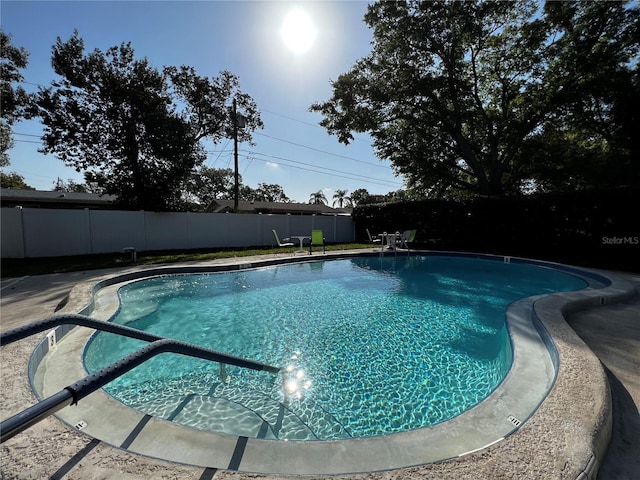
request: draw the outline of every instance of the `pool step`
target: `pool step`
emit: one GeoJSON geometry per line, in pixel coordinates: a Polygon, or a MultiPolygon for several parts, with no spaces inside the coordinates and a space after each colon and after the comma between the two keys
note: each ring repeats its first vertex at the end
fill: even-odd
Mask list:
{"type": "MultiPolygon", "coordinates": [[[[256,412],[237,403],[224,398],[198,395],[191,395],[187,397],[175,399],[166,399],[175,403],[180,400],[173,413],[167,419],[186,426],[219,433],[257,438],[274,439],[278,438],[271,425],[267,422],[256,412]]],[[[301,424],[293,419],[288,418],[287,423],[291,422],[301,424]]]]}
{"type": "Polygon", "coordinates": [[[263,393],[250,389],[219,383],[206,395],[194,394],[157,396],[139,403],[127,402],[131,407],[148,414],[194,428],[228,434],[245,436],[253,438],[297,440],[325,440],[351,437],[334,417],[309,400],[301,399],[293,399],[283,403],[263,393]]]}
{"type": "Polygon", "coordinates": [[[277,438],[292,440],[331,440],[348,438],[352,437],[337,420],[334,416],[324,410],[317,404],[306,397],[296,398],[291,398],[285,401],[281,401],[259,391],[241,386],[230,384],[219,383],[211,393],[216,396],[229,399],[243,405],[256,412],[272,426],[277,438]],[[286,421],[293,416],[299,424],[286,421]],[[310,432],[311,436],[306,435],[305,431],[310,432]]]}

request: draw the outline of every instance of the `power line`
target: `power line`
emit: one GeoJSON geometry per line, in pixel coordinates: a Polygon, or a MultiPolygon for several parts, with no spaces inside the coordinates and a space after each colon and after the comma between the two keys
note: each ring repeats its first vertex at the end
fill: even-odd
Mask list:
{"type": "Polygon", "coordinates": [[[22,83],[26,84],[40,87],[44,87],[44,85],[43,84],[35,83],[24,80],[16,80],[15,83],[22,83]]]}
{"type": "MultiPolygon", "coordinates": [[[[213,167],[223,153],[232,152],[232,150],[226,151],[228,150],[225,150],[227,146],[231,139],[227,139],[227,140],[222,148],[223,149],[219,151],[217,156],[213,162],[208,164],[212,167],[213,167]]],[[[207,151],[207,153],[208,153],[214,154],[218,152],[212,151],[207,151]]]]}
{"type": "Polygon", "coordinates": [[[283,118],[303,124],[311,126],[318,128],[324,128],[320,126],[320,125],[296,119],[292,117],[288,116],[278,113],[265,109],[259,109],[263,112],[269,113],[283,118]]]}
{"type": "Polygon", "coordinates": [[[244,176],[247,170],[251,165],[253,162],[254,158],[252,154],[248,154],[246,158],[248,162],[243,171],[240,175],[244,176]]]}
{"type": "MultiPolygon", "coordinates": [[[[316,123],[307,122],[296,118],[266,109],[262,108],[260,112],[268,113],[285,119],[316,128],[324,130],[326,129],[320,125],[316,123]]],[[[38,83],[31,82],[24,80],[20,80],[15,83],[22,83],[26,84],[45,88],[45,85],[38,83]]],[[[367,143],[369,145],[371,145],[371,141],[357,136],[353,136],[354,140],[356,140],[367,143]]]]}
{"type": "Polygon", "coordinates": [[[346,159],[371,166],[388,169],[389,167],[378,164],[361,160],[351,157],[343,155],[330,152],[312,147],[290,141],[275,137],[265,134],[257,132],[253,132],[257,135],[265,137],[282,142],[304,148],[314,151],[341,158],[346,159]]]}
{"type": "MultiPolygon", "coordinates": [[[[356,159],[356,158],[330,152],[301,144],[275,137],[257,132],[254,132],[255,134],[275,140],[311,150],[344,159],[350,160],[379,168],[387,169],[389,167],[370,162],[356,159]]],[[[215,151],[207,150],[207,153],[213,155],[217,154],[217,157],[211,162],[208,161],[209,165],[215,164],[223,153],[227,153],[232,150],[225,150],[230,140],[228,139],[221,150],[215,151]]],[[[41,137],[41,135],[13,132],[14,135],[25,136],[39,138],[41,137]]],[[[25,140],[15,140],[18,141],[28,143],[41,143],[39,142],[32,142],[25,140]]]]}
{"type": "Polygon", "coordinates": [[[41,136],[42,135],[31,134],[27,134],[23,133],[13,132],[13,135],[18,135],[22,136],[35,137],[40,138],[41,136]]]}
{"type": "Polygon", "coordinates": [[[233,149],[224,149],[224,150],[217,151],[219,150],[206,150],[206,153],[210,155],[214,155],[218,154],[218,156],[219,156],[224,153],[233,153],[233,149]]]}
{"type": "MultiPolygon", "coordinates": [[[[278,156],[263,153],[245,150],[240,151],[246,154],[245,158],[250,162],[244,168],[243,175],[250,166],[253,160],[259,160],[267,163],[269,160],[254,157],[257,155],[282,161],[304,165],[312,168],[306,168],[293,165],[289,165],[273,162],[272,163],[282,166],[320,173],[331,176],[353,180],[365,181],[376,184],[389,187],[394,187],[401,186],[401,184],[376,178],[328,168],[302,162],[278,156]],[[333,173],[322,172],[326,170],[333,173]]],[[[208,154],[218,154],[216,162],[223,153],[231,153],[233,150],[224,150],[220,151],[207,151],[208,154]]],[[[19,142],[40,144],[40,142],[24,140],[14,140],[19,142]]],[[[228,168],[230,161],[227,161],[228,168]]]]}
{"type": "MultiPolygon", "coordinates": [[[[322,129],[325,128],[318,124],[307,122],[285,115],[275,112],[263,108],[259,111],[272,114],[292,121],[322,129]]],[[[356,136],[352,137],[356,140],[364,142],[371,145],[371,142],[365,139],[356,136]]]]}
{"type": "MultiPolygon", "coordinates": [[[[271,160],[254,157],[258,155],[265,157],[306,166],[305,167],[283,164],[276,162],[271,162],[281,166],[299,169],[350,180],[363,181],[370,183],[392,188],[401,187],[401,184],[379,179],[328,168],[322,167],[277,156],[255,152],[249,152],[246,158],[250,161],[257,160],[265,162],[269,162],[271,160]]],[[[39,144],[42,142],[22,140],[14,140],[17,142],[39,144]]],[[[250,163],[244,168],[243,176],[250,165],[250,163]]],[[[228,169],[230,162],[227,162],[228,169]]]]}
{"type": "MultiPolygon", "coordinates": [[[[310,168],[297,167],[293,165],[282,165],[289,167],[312,171],[318,173],[323,173],[327,175],[333,175],[337,177],[346,178],[353,180],[365,181],[388,187],[396,187],[401,186],[399,183],[366,176],[329,168],[319,166],[282,157],[258,152],[248,151],[251,154],[279,160],[305,166],[310,168]],[[327,173],[321,170],[324,170],[330,172],[336,172],[334,173],[327,173]]],[[[256,160],[260,160],[265,162],[269,161],[257,157],[256,160]]],[[[277,162],[272,162],[280,165],[277,162]]]]}
{"type": "MultiPolygon", "coordinates": [[[[350,179],[351,180],[365,181],[392,188],[402,186],[401,184],[390,181],[378,179],[374,177],[370,177],[332,169],[285,158],[278,156],[242,149],[240,151],[249,162],[245,167],[242,173],[243,176],[254,160],[269,162],[269,160],[254,157],[256,155],[288,162],[304,165],[312,168],[305,168],[292,165],[283,164],[276,162],[271,162],[280,166],[300,169],[337,177],[350,179]],[[320,170],[326,170],[343,174],[350,176],[348,177],[331,173],[323,172],[320,170]]],[[[207,153],[212,154],[219,153],[216,151],[207,151],[207,153]]],[[[231,153],[231,150],[227,150],[226,153],[231,153]]]]}
{"type": "MultiPolygon", "coordinates": [[[[402,185],[401,184],[366,176],[343,171],[318,166],[285,158],[257,152],[248,152],[252,155],[259,155],[305,166],[311,168],[307,168],[291,165],[282,165],[292,168],[296,168],[313,172],[353,180],[363,180],[375,184],[394,188],[402,185]]],[[[389,168],[386,166],[374,163],[312,147],[291,141],[258,132],[254,132],[254,134],[292,145],[321,153],[367,165],[380,168],[389,168]]],[[[288,120],[322,129],[320,125],[304,121],[266,109],[261,109],[261,111],[284,118],[288,120]]],[[[206,150],[208,154],[217,155],[213,161],[206,161],[211,165],[215,165],[223,154],[229,152],[225,149],[230,140],[228,139],[221,151],[212,151],[206,150]]],[[[15,139],[16,142],[40,144],[42,142],[15,139]]],[[[15,135],[34,137],[40,137],[40,135],[28,134],[14,132],[15,135]]],[[[43,86],[40,84],[22,80],[22,83],[38,86],[43,86]]],[[[263,159],[253,157],[253,159],[264,161],[263,159]]],[[[366,140],[355,137],[357,140],[366,141],[366,140]]],[[[250,162],[245,168],[245,172],[250,165],[250,162]]]]}
{"type": "MultiPolygon", "coordinates": [[[[278,156],[258,152],[243,150],[247,154],[246,158],[249,160],[249,164],[245,167],[243,175],[249,167],[253,159],[265,162],[270,161],[259,158],[255,158],[256,155],[279,160],[300,165],[304,165],[305,167],[275,163],[282,166],[304,170],[331,176],[353,180],[362,181],[379,185],[394,188],[402,185],[401,184],[376,178],[339,170],[323,167],[278,156]]],[[[223,150],[221,151],[206,151],[210,154],[218,154],[213,163],[215,164],[222,154],[232,152],[229,150],[223,150]]],[[[21,140],[17,139],[13,141],[24,143],[41,144],[39,141],[21,140]]],[[[26,134],[18,134],[21,135],[37,137],[39,135],[26,134]]]]}
{"type": "Polygon", "coordinates": [[[387,184],[372,180],[364,180],[359,178],[355,178],[344,175],[333,174],[317,170],[311,168],[307,168],[293,165],[285,165],[265,159],[257,158],[257,157],[253,159],[260,161],[273,163],[280,166],[302,170],[325,175],[338,178],[342,178],[355,181],[365,182],[369,184],[374,184],[390,188],[398,187],[396,186],[391,186],[391,184],[387,184]]]}

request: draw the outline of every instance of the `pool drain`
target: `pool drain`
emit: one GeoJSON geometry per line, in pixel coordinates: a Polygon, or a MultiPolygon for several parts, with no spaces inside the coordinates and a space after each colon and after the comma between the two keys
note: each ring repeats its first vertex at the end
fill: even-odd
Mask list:
{"type": "Polygon", "coordinates": [[[511,422],[513,425],[517,427],[521,425],[522,422],[518,419],[512,415],[509,415],[507,418],[509,422],[511,422]]]}

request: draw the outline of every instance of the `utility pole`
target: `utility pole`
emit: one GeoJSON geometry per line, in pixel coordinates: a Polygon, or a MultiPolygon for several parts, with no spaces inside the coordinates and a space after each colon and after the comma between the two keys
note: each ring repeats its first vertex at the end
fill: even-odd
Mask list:
{"type": "Polygon", "coordinates": [[[234,97],[232,110],[233,119],[234,152],[235,181],[234,188],[234,212],[238,212],[239,191],[239,187],[238,144],[238,129],[240,128],[244,129],[246,126],[247,120],[245,116],[237,113],[237,107],[236,100],[234,97]]]}
{"type": "Polygon", "coordinates": [[[236,107],[237,109],[235,97],[233,100],[233,111],[232,113],[234,141],[234,162],[235,172],[234,195],[234,213],[237,213],[238,209],[239,193],[238,152],[238,121],[236,107]]]}

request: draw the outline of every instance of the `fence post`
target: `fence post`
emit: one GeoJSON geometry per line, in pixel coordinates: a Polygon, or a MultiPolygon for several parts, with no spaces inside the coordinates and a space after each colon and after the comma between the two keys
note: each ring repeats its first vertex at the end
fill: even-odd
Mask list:
{"type": "Polygon", "coordinates": [[[142,224],[144,233],[143,240],[144,241],[143,250],[147,250],[148,248],[148,233],[147,224],[146,219],[147,221],[147,215],[145,211],[144,210],[140,210],[140,212],[142,216],[142,224]]]}
{"type": "Polygon", "coordinates": [[[21,246],[21,258],[26,258],[27,256],[26,239],[26,235],[24,221],[24,211],[22,206],[19,206],[20,213],[19,218],[20,216],[21,241],[22,245],[21,246]]]}
{"type": "Polygon", "coordinates": [[[91,223],[91,213],[89,208],[84,208],[84,213],[85,213],[84,217],[87,225],[87,233],[88,251],[89,255],[94,253],[93,243],[93,239],[91,223]]]}

